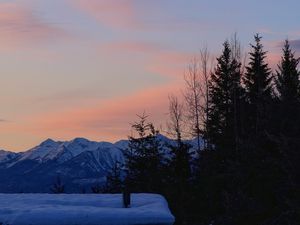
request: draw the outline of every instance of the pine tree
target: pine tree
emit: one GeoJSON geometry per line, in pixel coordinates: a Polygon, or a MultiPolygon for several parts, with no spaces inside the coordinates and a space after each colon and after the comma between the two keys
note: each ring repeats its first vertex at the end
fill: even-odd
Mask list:
{"type": "Polygon", "coordinates": [[[290,47],[288,39],[286,40],[283,49],[282,48],[283,54],[280,62],[278,65],[278,69],[276,72],[275,81],[278,100],[277,104],[276,117],[276,128],[275,133],[282,135],[293,137],[299,137],[300,131],[300,121],[299,117],[300,109],[300,82],[299,78],[300,74],[299,70],[297,68],[300,58],[296,58],[290,47]]]}
{"type": "Polygon", "coordinates": [[[155,128],[153,124],[147,121],[147,117],[145,114],[138,116],[141,121],[133,123],[132,127],[137,134],[137,137],[131,136],[129,138],[129,147],[125,153],[126,159],[126,164],[128,171],[128,176],[127,178],[130,191],[145,192],[160,192],[161,185],[161,181],[162,159],[162,146],[157,136],[158,136],[159,132],[155,128]]]}
{"type": "Polygon", "coordinates": [[[268,107],[272,99],[272,80],[271,71],[268,65],[265,61],[266,57],[266,53],[263,49],[263,45],[261,43],[261,39],[262,37],[257,34],[254,37],[255,41],[255,45],[251,45],[252,51],[248,54],[250,54],[250,62],[246,68],[246,72],[243,81],[245,86],[247,103],[249,104],[248,112],[249,112],[248,122],[249,132],[256,135],[260,134],[265,131],[267,127],[268,113],[268,107]]]}
{"type": "Polygon", "coordinates": [[[290,47],[289,41],[287,39],[283,48],[283,50],[282,48],[283,54],[280,64],[278,65],[278,69],[276,72],[276,77],[275,82],[278,93],[278,98],[279,96],[280,101],[286,103],[287,105],[292,104],[296,104],[294,103],[300,102],[299,87],[300,89],[300,82],[299,78],[300,74],[298,69],[297,68],[300,58],[296,58],[290,47]]]}
{"type": "Polygon", "coordinates": [[[240,180],[238,175],[239,171],[239,165],[240,153],[239,144],[241,125],[241,105],[244,100],[244,91],[241,85],[241,64],[237,59],[236,54],[232,52],[230,45],[226,40],[223,45],[223,50],[221,56],[217,58],[217,64],[215,69],[211,76],[209,88],[209,97],[210,101],[209,114],[207,125],[208,130],[207,137],[214,146],[215,151],[207,150],[202,151],[198,164],[197,179],[196,186],[199,192],[196,192],[197,200],[194,205],[202,211],[203,221],[204,219],[208,225],[213,219],[216,224],[234,224],[231,217],[236,207],[235,202],[239,200],[238,189],[240,180]]]}
{"type": "Polygon", "coordinates": [[[207,123],[208,131],[208,139],[217,147],[229,147],[233,148],[236,147],[237,141],[236,136],[238,135],[238,131],[235,127],[238,120],[238,108],[237,106],[241,100],[242,90],[240,81],[241,77],[240,68],[240,64],[232,56],[229,43],[226,40],[223,45],[224,47],[222,54],[217,60],[217,65],[214,72],[212,73],[209,88],[209,97],[210,101],[209,116],[207,123]]]}

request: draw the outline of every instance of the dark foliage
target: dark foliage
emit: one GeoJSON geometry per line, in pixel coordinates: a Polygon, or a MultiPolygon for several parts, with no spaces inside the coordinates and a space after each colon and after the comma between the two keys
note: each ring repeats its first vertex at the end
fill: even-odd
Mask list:
{"type": "Polygon", "coordinates": [[[283,55],[279,64],[278,65],[278,69],[276,72],[275,79],[277,98],[276,104],[274,107],[277,111],[275,120],[277,120],[276,126],[274,132],[283,135],[296,137],[300,137],[300,119],[299,115],[300,111],[300,88],[299,71],[297,68],[300,59],[296,58],[290,47],[288,40],[286,40],[283,49],[283,55]]]}
{"type": "Polygon", "coordinates": [[[246,72],[243,80],[245,87],[246,95],[246,99],[248,106],[246,110],[247,114],[246,133],[249,134],[259,136],[265,133],[269,122],[270,103],[272,99],[272,81],[271,70],[266,62],[266,53],[263,49],[263,45],[261,43],[261,39],[262,37],[257,34],[254,37],[255,41],[255,45],[251,45],[252,50],[249,54],[250,56],[250,60],[248,65],[246,68],[246,72]]]}
{"type": "Polygon", "coordinates": [[[94,184],[91,188],[92,193],[97,194],[104,193],[105,191],[105,189],[103,185],[98,184],[94,184]]]}
{"type": "Polygon", "coordinates": [[[227,41],[223,44],[224,48],[222,54],[217,60],[217,65],[215,70],[212,74],[209,84],[209,96],[210,102],[209,113],[207,124],[207,137],[217,148],[220,147],[234,150],[237,146],[238,136],[240,132],[240,111],[239,111],[242,99],[242,93],[243,93],[240,80],[241,80],[240,64],[232,56],[232,55],[229,43],[227,41]]]}
{"type": "Polygon", "coordinates": [[[121,163],[117,161],[111,170],[111,172],[107,175],[106,179],[107,179],[105,188],[105,192],[110,193],[118,193],[122,192],[123,184],[122,178],[121,175],[122,169],[122,165],[121,163]]]}
{"type": "Polygon", "coordinates": [[[56,194],[65,193],[65,186],[62,181],[60,176],[57,176],[51,188],[50,189],[52,193],[56,194]]]}
{"type": "Polygon", "coordinates": [[[181,140],[181,133],[184,122],[181,118],[182,108],[175,98],[171,99],[171,121],[172,133],[175,138],[173,145],[168,144],[163,147],[169,150],[170,154],[166,156],[160,154],[162,147],[156,138],[157,132],[151,123],[146,123],[146,116],[141,116],[139,122],[133,125],[134,130],[139,134],[137,138],[130,137],[130,150],[127,156],[127,164],[131,188],[135,191],[157,192],[165,195],[176,218],[176,224],[223,225],[299,225],[300,217],[300,108],[299,70],[297,67],[299,62],[286,40],[283,50],[283,55],[273,80],[269,66],[266,60],[266,54],[261,43],[261,37],[257,34],[255,38],[255,44],[251,46],[250,59],[246,69],[246,73],[242,74],[240,64],[232,52],[232,46],[225,42],[222,54],[217,59],[217,65],[209,80],[209,105],[205,137],[211,146],[206,146],[195,156],[191,155],[193,148],[181,140]]]}
{"type": "Polygon", "coordinates": [[[162,167],[163,169],[162,145],[156,136],[159,134],[152,123],[147,122],[147,116],[143,114],[144,115],[138,116],[140,120],[132,125],[133,130],[137,133],[137,137],[131,136],[129,138],[129,148],[126,154],[126,164],[128,172],[127,179],[127,184],[130,191],[135,192],[156,192],[160,193],[162,186],[162,167]]]}

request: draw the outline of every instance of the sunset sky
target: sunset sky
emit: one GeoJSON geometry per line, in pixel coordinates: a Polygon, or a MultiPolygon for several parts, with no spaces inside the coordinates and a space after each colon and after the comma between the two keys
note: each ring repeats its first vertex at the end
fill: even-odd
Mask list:
{"type": "Polygon", "coordinates": [[[300,51],[300,0],[279,1],[275,0],[255,0],[249,1],[227,0],[222,1],[182,0],[34,0],[5,1],[0,0],[0,149],[15,151],[27,150],[47,138],[58,140],[69,140],[79,136],[98,141],[114,141],[127,138],[130,133],[130,123],[136,119],[136,115],[146,111],[156,126],[164,126],[168,108],[168,94],[173,93],[179,94],[183,86],[183,75],[192,57],[197,55],[201,47],[206,45],[216,57],[222,48],[222,42],[237,31],[245,52],[249,52],[249,44],[253,39],[253,35],[258,31],[263,37],[263,44],[269,52],[269,62],[273,66],[277,63],[281,50],[281,42],[286,38],[290,39],[294,50],[300,51]]]}

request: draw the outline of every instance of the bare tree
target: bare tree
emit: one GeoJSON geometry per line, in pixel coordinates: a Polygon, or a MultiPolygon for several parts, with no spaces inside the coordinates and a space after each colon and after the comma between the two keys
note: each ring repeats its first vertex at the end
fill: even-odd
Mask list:
{"type": "Polygon", "coordinates": [[[170,95],[169,98],[169,117],[170,119],[167,124],[168,129],[168,133],[172,136],[176,138],[178,142],[181,142],[182,138],[182,134],[184,131],[184,117],[183,112],[184,106],[183,104],[179,102],[178,98],[174,95],[170,95]]]}
{"type": "Polygon", "coordinates": [[[241,74],[244,74],[247,58],[247,52],[243,51],[240,40],[239,40],[237,32],[235,32],[232,36],[230,40],[230,44],[231,54],[232,59],[234,59],[239,63],[241,64],[241,74]]]}
{"type": "Polygon", "coordinates": [[[196,136],[197,140],[197,150],[200,151],[200,140],[201,132],[200,128],[201,106],[201,88],[200,73],[200,69],[196,58],[193,58],[188,68],[188,72],[184,74],[185,83],[186,87],[184,94],[187,106],[187,116],[192,125],[192,133],[191,131],[192,136],[196,136]]]}
{"type": "MultiPolygon", "coordinates": [[[[206,133],[206,122],[208,117],[209,101],[209,89],[208,91],[209,83],[209,79],[213,64],[207,47],[205,47],[200,50],[200,57],[198,60],[196,57],[192,59],[187,71],[184,76],[185,82],[185,87],[184,96],[186,101],[187,107],[187,117],[192,124],[192,135],[197,138],[197,147],[198,153],[201,149],[201,137],[203,133],[206,133]]],[[[207,147],[207,140],[206,145],[207,147]]]]}
{"type": "MultiPolygon", "coordinates": [[[[201,84],[200,82],[201,100],[202,105],[201,110],[202,114],[201,122],[202,120],[203,133],[206,134],[207,132],[207,126],[206,126],[209,114],[209,84],[210,76],[212,72],[214,65],[214,59],[209,52],[207,48],[208,47],[203,47],[200,51],[200,64],[201,72],[200,76],[201,84]]],[[[205,140],[205,147],[208,148],[208,142],[209,141],[205,140]]]]}

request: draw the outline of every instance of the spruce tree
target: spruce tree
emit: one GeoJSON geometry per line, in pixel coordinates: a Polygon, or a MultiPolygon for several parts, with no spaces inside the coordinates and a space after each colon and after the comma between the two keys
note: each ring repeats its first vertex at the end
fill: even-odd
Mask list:
{"type": "Polygon", "coordinates": [[[300,109],[300,91],[299,93],[300,86],[300,82],[299,77],[300,73],[297,67],[299,63],[300,58],[296,58],[294,53],[290,47],[288,39],[286,40],[283,49],[282,48],[283,54],[280,62],[278,65],[278,70],[276,70],[275,81],[278,100],[277,105],[276,118],[277,122],[276,133],[282,135],[293,137],[299,137],[300,131],[300,121],[299,117],[300,109]]]}
{"type": "Polygon", "coordinates": [[[289,41],[285,39],[285,44],[282,50],[283,51],[283,55],[279,64],[278,65],[278,69],[276,72],[276,77],[275,82],[278,93],[278,96],[281,102],[283,102],[287,104],[294,104],[300,101],[299,89],[300,87],[299,74],[300,76],[299,71],[297,68],[300,58],[296,58],[290,47],[289,41]]]}
{"type": "Polygon", "coordinates": [[[237,117],[239,117],[238,106],[241,99],[242,91],[240,80],[241,79],[240,64],[232,56],[230,46],[227,40],[223,45],[224,46],[222,54],[217,60],[217,65],[214,72],[212,73],[209,88],[209,97],[210,101],[209,116],[207,123],[208,132],[207,137],[216,147],[229,147],[234,148],[236,145],[236,137],[239,131],[235,127],[238,121],[237,117]]]}
{"type": "Polygon", "coordinates": [[[153,124],[147,121],[147,117],[144,113],[143,115],[139,116],[139,121],[134,123],[132,127],[137,134],[137,136],[129,136],[129,146],[125,154],[126,158],[126,164],[128,172],[127,182],[126,182],[129,187],[130,191],[141,192],[160,192],[161,184],[162,158],[163,160],[162,151],[162,146],[157,136],[158,136],[159,132],[155,128],[153,124]]]}
{"type": "Polygon", "coordinates": [[[246,99],[249,106],[247,112],[249,113],[248,120],[248,124],[249,132],[257,135],[263,133],[267,128],[268,114],[268,107],[272,99],[272,80],[271,71],[268,65],[265,61],[267,52],[263,50],[263,46],[261,43],[261,39],[262,37],[257,34],[254,36],[255,42],[254,46],[251,44],[252,51],[249,53],[250,59],[248,66],[246,68],[246,72],[243,81],[245,86],[246,94],[246,99]]]}
{"type": "Polygon", "coordinates": [[[208,132],[207,137],[215,147],[215,151],[208,150],[204,150],[201,154],[199,161],[199,166],[196,185],[199,190],[198,199],[195,203],[205,216],[202,215],[204,220],[209,220],[205,223],[209,224],[213,220],[220,224],[234,224],[230,218],[234,212],[235,203],[233,199],[238,199],[238,188],[240,184],[239,173],[239,160],[240,152],[238,146],[239,138],[241,127],[241,106],[243,99],[243,90],[241,84],[241,65],[233,54],[229,43],[226,40],[223,45],[223,50],[221,56],[217,58],[217,64],[215,69],[211,76],[209,88],[209,96],[210,102],[209,115],[207,123],[208,132]],[[199,202],[205,201],[205,204],[199,202]]]}

